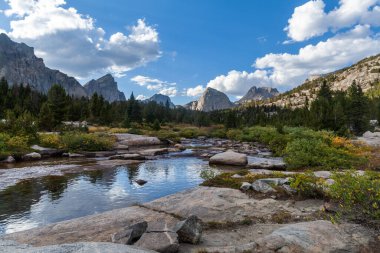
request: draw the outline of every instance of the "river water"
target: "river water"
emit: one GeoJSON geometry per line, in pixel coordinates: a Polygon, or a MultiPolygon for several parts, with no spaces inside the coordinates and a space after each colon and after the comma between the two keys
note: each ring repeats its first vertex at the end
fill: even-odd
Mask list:
{"type": "MultiPolygon", "coordinates": [[[[92,171],[84,171],[71,174],[41,177],[25,180],[0,191],[0,234],[6,234],[41,226],[52,223],[93,214],[146,202],[171,194],[195,187],[202,182],[200,175],[201,171],[209,168],[207,161],[194,157],[165,157],[155,160],[150,160],[137,165],[120,166],[108,169],[100,169],[92,171]],[[142,186],[134,182],[139,178],[149,182],[142,186]]],[[[17,168],[23,170],[29,168],[17,168]]]]}

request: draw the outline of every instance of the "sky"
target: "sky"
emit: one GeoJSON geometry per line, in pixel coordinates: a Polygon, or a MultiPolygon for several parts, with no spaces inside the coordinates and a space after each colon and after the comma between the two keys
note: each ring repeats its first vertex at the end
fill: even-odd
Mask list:
{"type": "Polygon", "coordinates": [[[110,73],[114,75],[120,89],[129,97],[132,91],[140,100],[158,93],[170,96],[174,104],[183,104],[197,99],[208,86],[226,93],[233,101],[244,95],[252,86],[277,88],[283,92],[301,84],[311,75],[328,73],[350,65],[366,57],[380,53],[380,0],[205,0],[111,0],[105,1],[83,0],[0,0],[0,31],[8,34],[11,39],[33,46],[37,56],[43,58],[47,66],[59,70],[77,78],[82,84],[110,73]]]}

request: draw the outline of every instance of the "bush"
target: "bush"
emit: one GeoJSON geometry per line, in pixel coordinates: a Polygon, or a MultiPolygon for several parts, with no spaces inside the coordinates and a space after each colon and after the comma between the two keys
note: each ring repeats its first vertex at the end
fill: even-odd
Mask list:
{"type": "Polygon", "coordinates": [[[226,132],[224,129],[216,129],[212,131],[211,130],[210,137],[215,138],[225,138],[227,137],[226,132]]]}
{"type": "Polygon", "coordinates": [[[290,186],[294,189],[295,189],[300,196],[307,197],[322,197],[323,195],[323,189],[322,187],[323,183],[323,179],[319,179],[311,172],[308,172],[304,173],[296,174],[292,179],[291,177],[290,186]]]}
{"type": "Polygon", "coordinates": [[[344,212],[353,212],[361,218],[367,217],[373,219],[380,219],[380,175],[375,172],[366,172],[363,176],[354,171],[349,171],[342,173],[333,173],[332,179],[336,182],[330,187],[328,192],[330,197],[339,202],[340,206],[344,212]]]}
{"type": "Polygon", "coordinates": [[[243,135],[243,131],[242,131],[238,129],[231,129],[227,131],[226,135],[228,139],[235,140],[242,140],[243,135]]]}
{"type": "Polygon", "coordinates": [[[61,143],[60,136],[56,134],[41,134],[39,137],[40,145],[44,147],[55,148],[61,148],[62,144],[61,143]]]}
{"type": "Polygon", "coordinates": [[[66,149],[72,152],[79,151],[104,151],[112,149],[115,141],[114,137],[104,134],[86,134],[78,132],[71,132],[63,134],[60,138],[62,148],[66,149]]]}
{"type": "Polygon", "coordinates": [[[204,131],[200,129],[196,128],[186,128],[182,130],[181,130],[179,134],[181,137],[188,138],[195,138],[201,136],[206,136],[208,135],[207,132],[204,131]]]}

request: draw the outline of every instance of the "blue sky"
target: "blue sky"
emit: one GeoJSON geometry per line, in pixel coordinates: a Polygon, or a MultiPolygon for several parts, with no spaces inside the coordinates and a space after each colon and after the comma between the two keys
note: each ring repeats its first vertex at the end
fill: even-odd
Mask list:
{"type": "Polygon", "coordinates": [[[0,27],[14,39],[35,47],[37,55],[43,57],[48,67],[57,68],[80,79],[81,83],[109,72],[116,74],[119,87],[128,97],[132,91],[137,95],[148,97],[159,92],[170,95],[174,103],[182,104],[196,99],[207,86],[215,88],[227,93],[232,100],[243,95],[252,85],[277,87],[280,91],[284,91],[302,83],[310,74],[321,74],[349,65],[362,58],[380,52],[378,31],[380,16],[379,0],[317,0],[313,1],[297,0],[238,0],[116,0],[104,1],[82,0],[0,0],[0,8],[5,11],[0,17],[0,27]],[[364,47],[358,48],[355,43],[364,47]]]}

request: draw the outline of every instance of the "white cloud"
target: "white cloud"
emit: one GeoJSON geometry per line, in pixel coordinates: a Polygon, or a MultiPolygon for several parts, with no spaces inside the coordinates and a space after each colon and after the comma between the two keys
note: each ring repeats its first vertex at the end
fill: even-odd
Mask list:
{"type": "Polygon", "coordinates": [[[176,83],[172,83],[149,77],[139,75],[132,78],[131,79],[132,82],[134,82],[139,85],[145,87],[149,90],[153,91],[157,91],[159,94],[166,95],[172,97],[173,97],[177,95],[178,91],[176,87],[176,83]]]}
{"type": "Polygon", "coordinates": [[[159,47],[159,36],[155,28],[146,24],[145,20],[139,19],[136,25],[129,28],[129,34],[118,32],[107,37],[105,32],[101,27],[97,27],[93,18],[80,14],[75,8],[67,7],[65,0],[5,0],[10,7],[3,12],[10,20],[10,29],[7,33],[13,39],[27,44],[34,47],[38,56],[43,57],[49,67],[57,68],[71,75],[78,77],[88,77],[95,74],[99,75],[107,72],[111,72],[118,76],[124,75],[125,72],[160,58],[161,53],[159,47]]]}
{"type": "Polygon", "coordinates": [[[288,25],[285,29],[292,40],[297,41],[303,41],[313,37],[322,35],[330,30],[336,32],[343,28],[348,28],[359,24],[363,25],[380,26],[380,21],[379,17],[380,11],[379,0],[340,0],[338,7],[329,12],[325,12],[325,4],[323,0],[312,0],[299,7],[295,8],[293,15],[289,20],[288,25]]]}
{"type": "Polygon", "coordinates": [[[226,75],[221,75],[210,81],[207,86],[232,95],[242,95],[247,91],[253,86],[266,86],[271,85],[270,80],[268,76],[268,72],[265,70],[257,70],[252,73],[249,73],[245,71],[240,71],[232,70],[226,75]]]}
{"type": "Polygon", "coordinates": [[[141,94],[137,96],[136,99],[137,100],[146,100],[148,97],[144,95],[141,94]]]}
{"type": "Polygon", "coordinates": [[[380,7],[376,5],[380,0],[341,0],[338,7],[328,13],[324,13],[325,3],[321,0],[314,0],[296,8],[286,30],[293,43],[297,41],[302,41],[323,34],[329,30],[333,33],[329,38],[314,44],[310,44],[303,47],[295,54],[284,53],[280,54],[269,54],[257,59],[253,65],[254,70],[251,72],[231,70],[227,75],[221,75],[210,81],[207,86],[211,87],[235,96],[241,96],[252,86],[268,86],[289,89],[299,85],[312,74],[325,74],[350,65],[366,57],[380,53],[380,34],[375,32],[373,28],[380,25],[380,7]]]}
{"type": "Polygon", "coordinates": [[[197,97],[201,95],[205,91],[205,87],[201,85],[199,85],[193,88],[188,88],[185,92],[186,96],[193,97],[197,97]]]}

